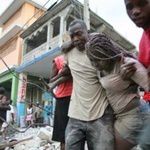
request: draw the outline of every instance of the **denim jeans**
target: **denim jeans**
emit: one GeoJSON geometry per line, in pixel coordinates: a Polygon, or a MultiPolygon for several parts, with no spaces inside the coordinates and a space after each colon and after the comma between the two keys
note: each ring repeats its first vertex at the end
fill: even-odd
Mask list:
{"type": "Polygon", "coordinates": [[[143,132],[140,138],[139,143],[139,144],[142,149],[143,150],[150,150],[150,114],[147,115],[149,115],[145,123],[145,126],[143,128],[143,132]]]}
{"type": "Polygon", "coordinates": [[[84,145],[85,141],[87,142],[88,150],[113,150],[114,148],[114,143],[113,124],[113,115],[112,110],[108,107],[105,112],[105,113],[101,118],[91,121],[83,121],[71,118],[69,120],[66,130],[66,150],[84,150],[84,145]]]}

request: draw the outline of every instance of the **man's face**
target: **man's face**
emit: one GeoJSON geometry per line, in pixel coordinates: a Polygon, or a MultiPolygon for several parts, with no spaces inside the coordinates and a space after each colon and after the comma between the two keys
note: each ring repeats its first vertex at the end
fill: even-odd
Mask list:
{"type": "Polygon", "coordinates": [[[87,42],[88,38],[88,34],[87,30],[82,27],[79,23],[78,23],[74,25],[69,28],[69,31],[71,39],[74,45],[78,50],[83,51],[85,50],[85,43],[87,42]]]}
{"type": "Polygon", "coordinates": [[[146,29],[150,27],[150,0],[125,0],[125,4],[128,16],[132,19],[131,20],[139,27],[143,27],[141,28],[146,29]]]}

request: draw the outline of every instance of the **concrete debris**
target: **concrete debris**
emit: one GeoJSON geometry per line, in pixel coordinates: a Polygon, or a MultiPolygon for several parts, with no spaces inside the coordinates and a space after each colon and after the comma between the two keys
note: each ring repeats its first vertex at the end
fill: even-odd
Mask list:
{"type": "Polygon", "coordinates": [[[42,127],[32,128],[28,129],[25,133],[20,133],[14,134],[16,135],[12,138],[18,140],[19,142],[19,140],[21,141],[22,139],[26,139],[30,137],[34,137],[29,140],[22,140],[24,141],[17,143],[19,144],[16,144],[12,147],[10,148],[6,147],[5,150],[60,150],[60,144],[59,142],[55,142],[51,140],[52,136],[52,131],[53,129],[51,127],[47,126],[48,127],[42,127]]]}

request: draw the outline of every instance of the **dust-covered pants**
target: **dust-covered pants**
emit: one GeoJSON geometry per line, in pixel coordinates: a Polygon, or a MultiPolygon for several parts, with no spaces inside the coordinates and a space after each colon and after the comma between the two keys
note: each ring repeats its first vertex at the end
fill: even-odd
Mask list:
{"type": "Polygon", "coordinates": [[[139,144],[142,149],[143,150],[150,150],[150,112],[148,112],[148,117],[147,115],[148,118],[146,120],[145,126],[144,126],[142,135],[141,136],[139,142],[139,144]]]}
{"type": "Polygon", "coordinates": [[[111,108],[109,106],[105,111],[104,115],[100,118],[92,121],[83,121],[71,118],[69,120],[66,131],[66,150],[84,150],[84,145],[85,141],[87,142],[88,150],[112,150],[114,149],[113,122],[113,113],[111,108]]]}

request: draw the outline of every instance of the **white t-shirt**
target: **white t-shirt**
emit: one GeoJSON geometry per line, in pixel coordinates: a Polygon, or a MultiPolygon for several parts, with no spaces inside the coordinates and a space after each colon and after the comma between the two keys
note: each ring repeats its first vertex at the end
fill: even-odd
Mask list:
{"type": "Polygon", "coordinates": [[[12,114],[14,114],[14,109],[12,105],[9,105],[11,109],[9,110],[7,110],[6,119],[6,120],[8,123],[12,122],[13,118],[12,119],[12,114]]]}
{"type": "Polygon", "coordinates": [[[73,89],[68,113],[69,117],[85,121],[89,121],[94,120],[99,118],[103,115],[108,103],[105,91],[102,87],[99,81],[96,69],[92,66],[90,61],[86,54],[86,52],[81,52],[75,48],[66,54],[65,53],[65,58],[66,62],[70,68],[73,79],[73,89]]]}

